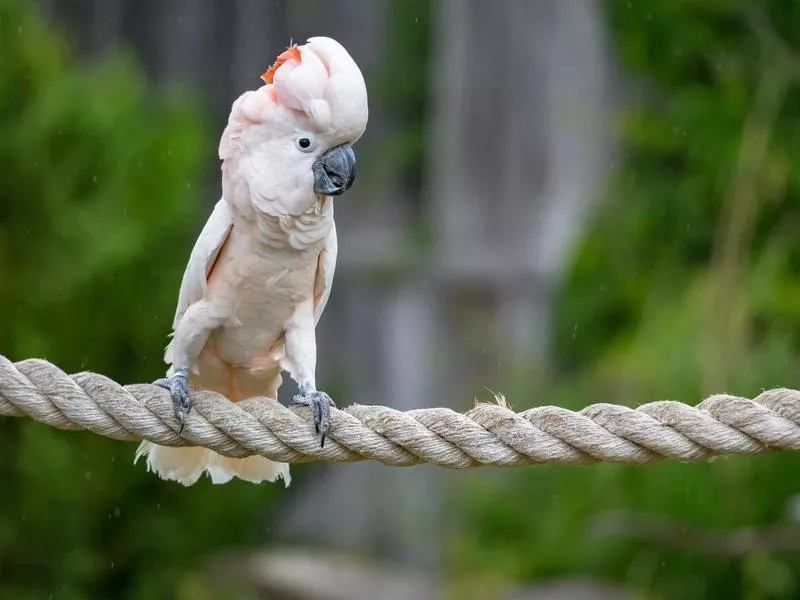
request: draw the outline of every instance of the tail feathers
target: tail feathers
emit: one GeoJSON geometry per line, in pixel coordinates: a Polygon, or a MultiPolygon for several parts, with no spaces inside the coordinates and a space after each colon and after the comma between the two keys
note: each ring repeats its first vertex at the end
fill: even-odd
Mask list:
{"type": "Polygon", "coordinates": [[[201,447],[168,447],[156,445],[145,441],[140,444],[134,459],[134,463],[138,462],[139,458],[145,456],[148,470],[156,473],[163,479],[176,481],[186,486],[194,484],[199,478],[203,471],[208,460],[209,451],[201,447]]]}
{"type": "Polygon", "coordinates": [[[186,486],[195,484],[205,470],[214,484],[226,483],[235,477],[254,483],[260,483],[264,481],[275,482],[279,477],[288,488],[291,480],[288,464],[271,461],[261,456],[252,456],[244,458],[233,458],[225,457],[201,447],[169,447],[161,446],[144,441],[140,445],[135,455],[134,464],[145,455],[148,470],[157,473],[162,479],[176,481],[186,486]]]}
{"type": "Polygon", "coordinates": [[[264,481],[275,482],[278,478],[282,479],[287,488],[291,482],[291,477],[288,463],[278,463],[257,455],[241,458],[235,458],[225,457],[209,451],[211,455],[206,468],[214,483],[225,483],[236,477],[254,483],[260,483],[264,481]]]}

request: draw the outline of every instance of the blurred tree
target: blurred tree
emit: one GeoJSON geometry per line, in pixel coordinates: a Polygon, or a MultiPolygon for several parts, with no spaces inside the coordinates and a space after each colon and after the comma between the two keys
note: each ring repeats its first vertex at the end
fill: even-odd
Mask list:
{"type": "MultiPolygon", "coordinates": [[[[660,3],[607,0],[607,17],[632,85],[629,110],[624,113],[620,131],[624,154],[617,177],[577,258],[558,305],[555,359],[561,364],[560,378],[542,399],[577,409],[590,402],[640,403],[667,398],[694,402],[711,391],[752,395],[772,386],[798,387],[797,367],[800,338],[800,244],[797,240],[800,175],[790,167],[800,161],[800,53],[792,47],[800,27],[800,3],[775,0],[758,3],[705,0],[660,3]]],[[[688,536],[684,547],[675,547],[642,527],[634,540],[604,535],[595,527],[609,510],[644,513],[673,524],[712,532],[759,526],[788,527],[786,509],[796,501],[800,456],[788,454],[694,465],[668,463],[646,467],[543,468],[508,476],[491,489],[462,494],[465,526],[452,548],[458,567],[473,580],[490,573],[500,580],[584,574],[626,582],[644,598],[796,598],[800,592],[800,561],[796,552],[755,544],[742,553],[707,551],[688,536]]],[[[635,528],[650,521],[629,519],[635,528]]]]}
{"type": "Polygon", "coordinates": [[[622,122],[621,135],[626,149],[616,184],[579,256],[569,285],[565,288],[558,328],[559,356],[565,366],[583,368],[618,346],[625,348],[645,320],[651,320],[655,312],[668,313],[684,302],[693,288],[698,320],[720,344],[703,342],[704,354],[684,353],[697,363],[696,382],[706,392],[726,386],[741,364],[743,339],[728,339],[725,327],[741,327],[743,310],[747,315],[749,341],[760,342],[770,334],[781,337],[795,351],[800,340],[800,285],[792,275],[800,266],[800,246],[792,239],[800,195],[800,177],[789,168],[800,151],[798,132],[800,57],[788,44],[800,25],[799,5],[776,0],[751,7],[752,3],[707,0],[653,5],[608,1],[609,22],[616,33],[621,60],[634,77],[633,103],[622,122]]]}
{"type": "MultiPolygon", "coordinates": [[[[207,136],[197,103],[183,94],[154,94],[135,62],[122,52],[97,65],[81,65],[73,58],[61,35],[45,24],[31,3],[21,0],[0,0],[0,315],[0,351],[12,359],[43,356],[69,371],[92,369],[124,382],[152,380],[163,372],[162,352],[170,328],[178,286],[200,214],[209,203],[200,190],[199,166],[203,156],[215,152],[215,143],[207,136]]],[[[80,598],[205,597],[194,581],[198,558],[217,545],[263,542],[264,529],[252,527],[257,512],[266,506],[275,488],[242,485],[212,486],[205,481],[189,491],[162,481],[132,464],[134,444],[120,444],[89,434],[59,432],[24,420],[2,419],[0,427],[0,598],[80,598]]]]}

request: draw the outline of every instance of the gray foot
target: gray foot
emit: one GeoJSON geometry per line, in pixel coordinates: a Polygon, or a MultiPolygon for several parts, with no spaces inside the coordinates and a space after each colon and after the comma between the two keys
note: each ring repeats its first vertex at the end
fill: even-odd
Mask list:
{"type": "Polygon", "coordinates": [[[310,407],[316,432],[321,435],[321,447],[324,447],[324,443],[331,426],[330,419],[330,407],[337,407],[329,395],[324,392],[318,391],[308,386],[300,385],[300,394],[295,395],[292,400],[292,404],[310,407]]]}
{"type": "Polygon", "coordinates": [[[165,378],[161,378],[153,382],[156,385],[169,390],[173,401],[175,415],[180,424],[180,433],[183,430],[187,416],[192,406],[192,401],[188,394],[189,390],[188,381],[188,369],[178,369],[170,376],[165,378]]]}

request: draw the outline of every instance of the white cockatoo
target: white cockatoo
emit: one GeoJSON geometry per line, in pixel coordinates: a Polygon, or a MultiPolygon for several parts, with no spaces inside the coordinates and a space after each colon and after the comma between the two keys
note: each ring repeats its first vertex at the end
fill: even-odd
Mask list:
{"type": "MultiPolygon", "coordinates": [[[[315,386],[316,349],[315,328],[330,294],[337,253],[332,197],[344,193],[353,183],[357,164],[352,145],[363,135],[368,119],[367,91],[361,71],[346,50],[333,39],[315,36],[302,45],[289,47],[262,76],[265,86],[244,93],[235,101],[218,149],[222,165],[222,195],[193,248],[180,288],[172,339],[166,348],[167,376],[155,383],[170,390],[181,428],[191,407],[191,388],[217,391],[235,402],[254,396],[276,397],[284,369],[300,386],[293,403],[308,406],[323,444],[330,427],[331,398],[315,386]]],[[[206,470],[214,483],[224,483],[235,477],[257,483],[282,478],[287,487],[290,481],[289,465],[254,456],[238,459],[225,457],[200,447],[164,447],[143,441],[135,457],[146,456],[148,469],[167,479],[191,486],[206,470]]]]}

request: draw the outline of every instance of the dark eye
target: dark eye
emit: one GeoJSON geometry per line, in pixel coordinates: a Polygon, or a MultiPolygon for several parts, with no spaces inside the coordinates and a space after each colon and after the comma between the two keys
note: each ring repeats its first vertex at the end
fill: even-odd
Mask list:
{"type": "Polygon", "coordinates": [[[295,141],[296,147],[302,152],[307,153],[313,151],[315,144],[315,139],[313,135],[309,133],[304,132],[297,137],[295,141]]]}

